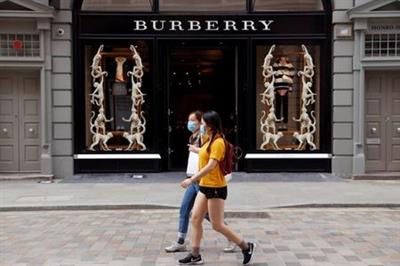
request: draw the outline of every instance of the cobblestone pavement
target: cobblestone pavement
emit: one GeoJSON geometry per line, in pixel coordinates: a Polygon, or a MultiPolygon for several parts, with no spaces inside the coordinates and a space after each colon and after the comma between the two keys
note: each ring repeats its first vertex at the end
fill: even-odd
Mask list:
{"type": "MultiPolygon", "coordinates": [[[[59,211],[37,212],[0,212],[0,264],[5,266],[18,265],[125,265],[137,266],[158,265],[162,266],[177,265],[176,261],[187,253],[166,254],[163,249],[170,241],[175,239],[178,215],[176,210],[119,210],[115,211],[59,211]]],[[[253,265],[264,266],[280,265],[289,266],[317,265],[322,266],[350,266],[373,265],[400,266],[400,209],[363,209],[270,209],[263,218],[227,218],[228,223],[248,239],[257,241],[258,245],[253,265]]],[[[241,252],[226,254],[221,252],[226,242],[222,236],[213,231],[206,221],[202,253],[206,264],[217,266],[241,265],[241,252]]]]}

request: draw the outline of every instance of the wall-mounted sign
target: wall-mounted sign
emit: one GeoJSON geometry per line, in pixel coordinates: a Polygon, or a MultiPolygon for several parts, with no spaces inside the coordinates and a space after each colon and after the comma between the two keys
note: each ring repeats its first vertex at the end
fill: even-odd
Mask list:
{"type": "Polygon", "coordinates": [[[225,20],[220,19],[208,20],[183,20],[173,19],[169,20],[163,19],[154,19],[147,20],[143,19],[137,20],[135,19],[133,22],[133,31],[138,32],[152,31],[161,32],[169,31],[172,32],[209,32],[213,31],[232,32],[238,32],[242,31],[247,32],[253,32],[262,31],[266,32],[271,31],[271,25],[275,20],[253,20],[249,19],[233,20],[225,20]]]}
{"type": "Polygon", "coordinates": [[[291,16],[283,15],[221,15],[205,16],[193,15],[195,16],[140,14],[136,15],[126,14],[110,14],[82,13],[80,16],[80,34],[97,35],[101,34],[110,35],[152,35],[156,36],[163,35],[207,35],[215,35],[220,36],[221,34],[232,35],[277,35],[326,34],[326,19],[323,14],[316,14],[312,16],[307,16],[299,14],[291,16]]]}
{"type": "Polygon", "coordinates": [[[379,34],[386,33],[400,33],[400,24],[395,23],[391,24],[392,23],[386,24],[387,23],[384,23],[380,24],[370,24],[368,28],[368,33],[375,33],[379,34]]]}

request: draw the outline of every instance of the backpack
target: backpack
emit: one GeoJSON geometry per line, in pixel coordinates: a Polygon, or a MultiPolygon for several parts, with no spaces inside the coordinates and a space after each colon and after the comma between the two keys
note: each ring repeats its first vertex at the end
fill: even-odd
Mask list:
{"type": "Polygon", "coordinates": [[[234,165],[234,148],[233,144],[228,141],[224,139],[225,149],[225,154],[223,158],[219,163],[221,170],[224,176],[226,176],[232,173],[234,165]]]}

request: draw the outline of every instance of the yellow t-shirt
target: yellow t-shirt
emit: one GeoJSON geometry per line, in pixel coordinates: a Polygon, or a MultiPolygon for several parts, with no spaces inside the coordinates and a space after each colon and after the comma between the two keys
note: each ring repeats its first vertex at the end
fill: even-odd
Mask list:
{"type": "MultiPolygon", "coordinates": [[[[210,153],[207,152],[207,148],[209,144],[208,140],[201,148],[199,152],[199,169],[204,168],[208,163],[209,159],[214,159],[219,162],[223,159],[225,152],[225,144],[223,138],[219,137],[214,140],[210,147],[210,153]]],[[[203,176],[200,180],[200,186],[209,187],[224,187],[228,185],[218,163],[207,175],[203,176]]]]}

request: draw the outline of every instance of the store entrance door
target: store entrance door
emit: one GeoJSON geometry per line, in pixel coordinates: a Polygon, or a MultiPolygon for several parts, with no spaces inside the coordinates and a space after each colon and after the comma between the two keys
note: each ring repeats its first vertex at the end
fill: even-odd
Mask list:
{"type": "Polygon", "coordinates": [[[221,45],[203,45],[183,43],[173,43],[168,46],[167,52],[168,54],[167,78],[168,90],[168,120],[169,125],[168,130],[168,170],[183,170],[186,168],[188,153],[187,146],[190,133],[187,129],[186,124],[188,116],[192,111],[197,110],[205,111],[210,110],[216,110],[221,116],[226,137],[233,143],[237,143],[238,138],[237,133],[238,116],[237,115],[237,89],[238,85],[237,52],[237,48],[233,45],[229,46],[221,45]]]}

